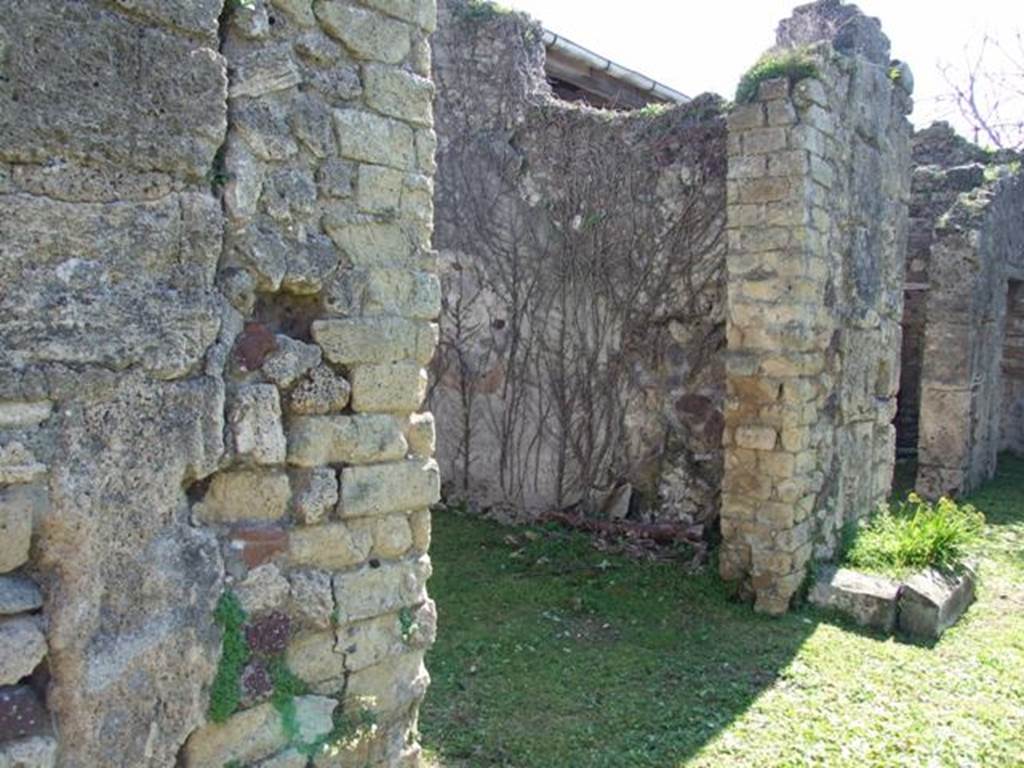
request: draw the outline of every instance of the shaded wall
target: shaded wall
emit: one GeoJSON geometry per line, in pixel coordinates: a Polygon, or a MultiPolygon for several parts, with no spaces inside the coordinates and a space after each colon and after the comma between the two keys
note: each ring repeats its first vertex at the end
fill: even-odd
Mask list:
{"type": "Polygon", "coordinates": [[[426,390],[425,366],[436,343],[440,293],[430,246],[433,151],[428,35],[435,21],[432,2],[188,2],[39,3],[11,0],[0,27],[0,296],[0,665],[0,764],[42,766],[417,765],[416,710],[428,680],[421,658],[434,633],[433,605],[426,596],[429,505],[439,497],[431,417],[418,412],[426,390]]]}
{"type": "Polygon", "coordinates": [[[1000,450],[1024,454],[1024,280],[1011,279],[1008,284],[1006,321],[1002,363],[1003,395],[1000,450]]]}
{"type": "Polygon", "coordinates": [[[950,209],[958,195],[984,183],[984,165],[989,159],[983,151],[956,135],[950,125],[938,124],[928,129],[915,133],[913,139],[913,170],[904,304],[901,377],[896,425],[898,450],[902,456],[916,457],[918,448],[922,366],[924,355],[926,312],[929,289],[931,255],[935,225],[939,218],[950,209]]]}
{"type": "Polygon", "coordinates": [[[921,163],[914,176],[915,201],[927,202],[915,218],[911,241],[923,244],[919,260],[926,264],[923,322],[919,307],[914,324],[921,342],[916,356],[909,354],[911,371],[920,368],[917,490],[930,496],[966,493],[994,475],[999,451],[1014,447],[1019,431],[1019,396],[1015,382],[1014,302],[1009,300],[1013,281],[1021,276],[1024,241],[1024,188],[1013,155],[989,155],[955,135],[947,125],[937,124],[915,137],[915,158],[921,163]]]}
{"type": "Polygon", "coordinates": [[[894,459],[896,395],[899,373],[900,326],[910,178],[909,71],[894,67],[880,25],[851,6],[827,0],[800,7],[779,28],[778,47],[809,46],[818,75],[792,83],[785,78],[762,82],[755,102],[737,108],[729,115],[728,270],[728,395],[725,432],[726,472],[723,489],[721,574],[739,582],[760,611],[784,613],[804,580],[811,560],[834,555],[842,525],[870,512],[890,491],[894,459]]]}
{"type": "Polygon", "coordinates": [[[617,114],[554,100],[545,82],[540,28],[522,16],[454,0],[442,4],[435,59],[439,160],[436,243],[442,254],[444,289],[441,352],[435,364],[431,402],[440,426],[438,451],[451,499],[465,498],[480,507],[530,515],[573,506],[603,516],[653,517],[690,523],[712,521],[717,513],[721,468],[723,305],[724,122],[719,103],[711,96],[684,106],[617,114]]]}

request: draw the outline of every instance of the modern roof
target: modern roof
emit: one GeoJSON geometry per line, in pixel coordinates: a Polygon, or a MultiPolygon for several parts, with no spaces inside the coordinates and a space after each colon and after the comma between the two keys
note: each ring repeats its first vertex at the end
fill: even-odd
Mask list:
{"type": "Polygon", "coordinates": [[[684,103],[691,100],[688,96],[638,72],[618,64],[554,32],[544,30],[543,41],[547,50],[546,72],[556,93],[564,98],[587,101],[595,106],[604,106],[616,108],[639,108],[651,103],[684,103]]]}

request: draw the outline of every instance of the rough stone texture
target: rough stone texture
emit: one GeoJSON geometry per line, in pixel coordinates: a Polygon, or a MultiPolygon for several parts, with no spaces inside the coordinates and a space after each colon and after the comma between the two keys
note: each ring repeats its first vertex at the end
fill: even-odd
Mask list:
{"type": "Polygon", "coordinates": [[[287,475],[282,472],[271,473],[245,469],[221,472],[214,476],[202,501],[193,508],[193,513],[197,520],[207,524],[228,523],[244,521],[275,521],[286,517],[290,498],[290,483],[287,475]]]}
{"type": "Polygon", "coordinates": [[[15,441],[0,447],[0,484],[16,484],[29,483],[45,473],[46,467],[36,459],[32,452],[19,442],[15,441]]]}
{"type": "Polygon", "coordinates": [[[291,613],[301,621],[322,629],[331,626],[334,603],[331,578],[329,574],[314,570],[295,570],[289,576],[291,591],[291,613]]]}
{"type": "Polygon", "coordinates": [[[291,533],[289,557],[291,563],[297,566],[307,566],[321,568],[327,570],[337,570],[359,564],[368,557],[372,544],[372,538],[367,532],[352,530],[348,526],[338,523],[297,529],[291,533]]]}
{"type": "Polygon", "coordinates": [[[423,648],[432,644],[436,628],[436,606],[429,600],[414,611],[410,611],[408,621],[408,631],[403,631],[403,623],[399,614],[391,614],[353,623],[337,630],[337,645],[346,655],[345,667],[354,672],[375,665],[390,657],[397,656],[411,649],[423,648]]]}
{"type": "Polygon", "coordinates": [[[812,559],[832,556],[843,524],[871,512],[889,493],[894,463],[894,416],[900,364],[899,355],[910,174],[910,100],[905,81],[889,78],[888,43],[875,21],[860,15],[856,8],[824,0],[801,7],[780,28],[778,45],[811,44],[819,76],[790,85],[783,80],[763,82],[753,103],[736,106],[729,119],[727,399],[720,569],[724,579],[740,580],[758,610],[775,614],[787,611],[812,559]]]}
{"type": "Polygon", "coordinates": [[[808,596],[809,602],[822,608],[836,610],[854,619],[859,625],[873,628],[890,634],[895,630],[897,617],[897,603],[900,593],[900,584],[888,579],[845,569],[825,568],[820,573],[808,596]]]}
{"type": "Polygon", "coordinates": [[[49,418],[52,412],[52,403],[47,401],[40,402],[8,402],[0,403],[0,428],[22,428],[35,426],[49,418]]]}
{"type": "Polygon", "coordinates": [[[57,743],[55,739],[48,737],[35,737],[28,739],[20,740],[0,745],[0,768],[52,768],[56,765],[57,751],[57,743]]]}
{"type": "Polygon", "coordinates": [[[965,613],[975,598],[975,575],[970,569],[959,575],[949,575],[930,569],[909,578],[901,589],[899,599],[899,630],[907,634],[928,639],[937,639],[965,613]]]}
{"type": "MultiPolygon", "coordinates": [[[[68,183],[59,181],[69,199],[139,195],[149,187],[168,187],[174,179],[202,180],[223,137],[226,113],[224,63],[209,46],[215,45],[219,8],[211,1],[180,6],[179,13],[192,29],[203,32],[204,43],[199,45],[180,35],[120,12],[78,4],[54,6],[23,0],[14,0],[7,6],[0,47],[5,50],[5,76],[0,85],[0,97],[6,106],[0,119],[0,133],[4,138],[0,160],[41,166],[61,162],[69,164],[68,183]],[[140,69],[138,55],[145,50],[148,66],[140,69]]],[[[168,5],[149,0],[144,6],[167,9],[168,5]]]]}
{"type": "Polygon", "coordinates": [[[32,673],[47,652],[46,638],[35,620],[31,618],[14,618],[0,621],[0,686],[13,685],[32,673]]]}
{"type": "Polygon", "coordinates": [[[687,523],[714,522],[718,510],[724,394],[724,286],[725,128],[721,102],[710,96],[661,112],[608,112],[555,100],[544,78],[544,48],[538,26],[518,13],[480,15],[467,0],[441,2],[434,54],[439,167],[435,203],[444,296],[441,348],[432,368],[431,409],[438,415],[438,452],[449,495],[513,515],[530,516],[579,503],[589,513],[606,514],[600,501],[622,480],[635,487],[630,515],[687,523]]]}
{"type": "Polygon", "coordinates": [[[269,563],[252,569],[240,583],[235,587],[235,591],[243,608],[247,614],[251,615],[280,608],[289,597],[291,589],[289,582],[281,573],[276,565],[269,563]]]}
{"type": "Polygon", "coordinates": [[[11,571],[28,561],[33,524],[31,498],[27,498],[24,489],[16,488],[0,489],[0,573],[11,571]]]}
{"type": "Polygon", "coordinates": [[[258,763],[259,768],[306,768],[308,761],[308,756],[296,748],[292,748],[272,757],[258,763]]]}
{"type": "Polygon", "coordinates": [[[271,703],[266,703],[239,713],[222,724],[211,724],[192,734],[187,743],[184,753],[187,766],[222,766],[232,761],[246,764],[272,755],[287,744],[287,738],[278,712],[271,703]]]}
{"type": "MultiPolygon", "coordinates": [[[[0,580],[0,632],[25,634],[3,652],[3,683],[14,682],[45,660],[47,703],[59,741],[0,738],[0,766],[136,767],[306,764],[294,741],[313,742],[331,729],[335,698],[297,697],[297,734],[286,733],[277,709],[252,697],[222,725],[209,724],[209,697],[223,640],[213,612],[224,590],[234,589],[253,623],[245,636],[255,643],[261,627],[331,627],[333,570],[367,568],[377,531],[327,522],[337,502],[337,464],[404,461],[408,450],[402,429],[416,408],[396,401],[388,414],[346,413],[338,418],[390,421],[387,445],[363,441],[357,454],[324,455],[307,467],[288,467],[286,428],[293,419],[350,410],[346,363],[325,355],[310,329],[317,322],[417,325],[409,350],[365,334],[357,339],[369,363],[426,364],[438,336],[428,321],[439,302],[429,219],[432,158],[426,35],[435,21],[430,0],[387,0],[359,5],[335,1],[113,0],[50,4],[12,0],[0,20],[0,273],[5,286],[0,307],[0,574],[21,568],[44,587],[46,598],[21,575],[0,580]]],[[[397,764],[411,748],[416,709],[412,698],[401,712],[388,712],[387,736],[357,747],[380,765],[397,764]]],[[[420,670],[396,665],[403,682],[376,678],[382,700],[391,701],[397,688],[423,693],[420,670]]],[[[400,534],[385,529],[382,549],[394,555],[400,534]]],[[[373,605],[378,595],[353,595],[353,606],[373,605]]]]}
{"type": "Polygon", "coordinates": [[[338,623],[343,624],[377,616],[421,603],[426,599],[425,584],[431,573],[429,559],[421,558],[416,561],[382,564],[377,567],[367,566],[357,571],[336,575],[334,579],[334,593],[339,610],[338,623]]]}
{"type": "Polygon", "coordinates": [[[348,382],[325,366],[321,366],[312,370],[306,379],[302,380],[290,393],[288,401],[288,409],[291,413],[303,415],[319,415],[339,412],[345,409],[350,400],[351,388],[348,382]]]}
{"type": "Polygon", "coordinates": [[[397,712],[423,696],[429,683],[429,676],[423,664],[423,652],[419,651],[390,658],[381,663],[353,673],[349,678],[346,690],[346,701],[356,703],[373,701],[375,709],[387,713],[397,712]]]}
{"type": "Polygon", "coordinates": [[[249,459],[255,463],[272,465],[285,462],[286,444],[282,424],[282,415],[278,391],[275,386],[261,384],[241,387],[229,407],[228,418],[234,437],[234,450],[240,459],[249,459]]]}
{"type": "Polygon", "coordinates": [[[901,375],[897,419],[897,448],[902,456],[915,456],[918,449],[922,367],[933,231],[937,220],[951,208],[959,195],[983,183],[983,164],[988,159],[985,153],[957,136],[950,125],[937,124],[915,134],[913,140],[914,169],[909,214],[909,233],[906,273],[901,362],[901,375]]]}
{"type": "Polygon", "coordinates": [[[362,412],[379,413],[409,412],[418,410],[422,405],[428,389],[428,374],[418,363],[403,362],[374,365],[359,365],[354,368],[351,376],[352,390],[352,404],[355,409],[362,412]]]}
{"type": "Polygon", "coordinates": [[[425,364],[430,360],[437,341],[437,327],[427,322],[416,322],[397,317],[373,317],[352,319],[316,321],[312,329],[314,337],[321,346],[327,359],[341,365],[351,365],[359,363],[391,363],[409,359],[425,364]]]}
{"type": "Polygon", "coordinates": [[[59,450],[60,461],[50,480],[50,507],[42,518],[32,566],[50,575],[46,616],[51,686],[47,701],[60,728],[60,766],[72,767],[115,764],[171,765],[188,732],[204,720],[204,690],[214,672],[218,635],[211,616],[220,588],[220,557],[213,537],[190,526],[185,487],[192,478],[211,473],[223,449],[224,391],[215,379],[203,377],[177,382],[159,382],[140,372],[124,375],[88,370],[78,373],[57,369],[53,397],[62,402],[54,433],[44,436],[49,450],[59,450]],[[153,729],[153,700],[163,702],[158,727],[153,729]]]}
{"type": "Polygon", "coordinates": [[[24,576],[0,576],[0,616],[33,611],[42,607],[43,597],[40,588],[30,579],[24,576]]]}
{"type": "Polygon", "coordinates": [[[277,336],[277,349],[265,361],[262,368],[265,375],[274,383],[280,387],[285,388],[289,387],[298,379],[306,373],[320,364],[322,356],[322,352],[318,346],[303,343],[285,336],[277,336]]]}
{"type": "Polygon", "coordinates": [[[345,468],[341,476],[341,493],[338,512],[341,516],[347,518],[411,510],[429,506],[440,500],[440,482],[438,465],[433,459],[425,461],[417,459],[399,463],[345,468]]]}
{"type": "Polygon", "coordinates": [[[939,123],[915,135],[909,260],[906,275],[905,335],[897,436],[902,452],[918,455],[917,490],[930,497],[968,493],[994,474],[999,451],[1024,449],[1024,366],[1021,362],[1021,282],[1024,278],[1024,231],[1019,214],[1024,202],[1024,177],[1009,165],[1020,158],[1010,154],[991,156],[957,136],[948,125],[939,123]]]}
{"type": "Polygon", "coordinates": [[[335,471],[328,467],[318,467],[293,477],[294,494],[293,501],[293,509],[297,522],[308,524],[318,524],[328,517],[338,501],[338,479],[335,471]]]}
{"type": "Polygon", "coordinates": [[[405,430],[406,439],[411,453],[417,456],[429,457],[434,454],[436,443],[436,430],[434,416],[430,413],[414,414],[410,417],[405,430]]]}
{"type": "Polygon", "coordinates": [[[351,415],[302,417],[293,419],[288,429],[288,460],[290,464],[307,467],[328,464],[358,464],[399,459],[406,455],[407,445],[396,418],[388,414],[372,415],[351,415]]]}

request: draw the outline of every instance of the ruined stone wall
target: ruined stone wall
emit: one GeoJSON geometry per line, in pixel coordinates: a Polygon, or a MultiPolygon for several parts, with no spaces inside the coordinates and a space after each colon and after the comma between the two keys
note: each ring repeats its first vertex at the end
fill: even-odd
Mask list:
{"type": "Polygon", "coordinates": [[[729,116],[728,265],[728,394],[725,435],[726,471],[723,491],[721,573],[725,579],[739,580],[759,611],[784,613],[804,580],[810,560],[833,555],[843,523],[869,513],[889,493],[894,459],[894,414],[899,371],[900,328],[910,162],[909,71],[889,62],[889,44],[876,20],[864,16],[854,7],[827,0],[799,8],[779,27],[779,49],[809,45],[818,76],[791,82],[785,78],[763,81],[753,103],[737,107],[729,116]]]}
{"type": "Polygon", "coordinates": [[[974,148],[972,153],[944,126],[936,126],[921,135],[918,144],[929,147],[931,165],[919,169],[915,177],[915,187],[933,186],[952,194],[953,201],[935,217],[915,222],[915,229],[930,231],[928,282],[921,357],[917,489],[928,496],[966,493],[994,475],[999,451],[1018,445],[1020,398],[1014,361],[1015,303],[1009,300],[1014,281],[1021,278],[1024,242],[1024,183],[1014,157],[987,157],[974,148]]]}
{"type": "Polygon", "coordinates": [[[427,598],[429,507],[439,496],[432,418],[420,410],[441,295],[430,244],[433,147],[428,36],[436,21],[430,0],[191,2],[10,2],[0,22],[0,336],[0,766],[266,766],[417,765],[416,710],[428,680],[421,659],[434,634],[434,604],[427,598]]]}
{"type": "Polygon", "coordinates": [[[929,129],[915,133],[913,139],[913,171],[905,284],[901,374],[896,425],[898,450],[902,456],[916,456],[918,447],[921,379],[924,348],[932,244],[934,227],[939,218],[952,207],[958,195],[983,183],[984,170],[982,166],[988,159],[984,152],[958,136],[949,124],[937,124],[929,129]]]}
{"type": "Polygon", "coordinates": [[[596,515],[643,517],[697,523],[716,519],[721,473],[724,321],[724,122],[718,100],[708,96],[685,106],[628,113],[607,112],[556,101],[544,81],[541,29],[527,18],[479,4],[452,0],[441,4],[439,31],[434,43],[439,155],[436,244],[442,253],[444,291],[441,348],[435,367],[430,401],[440,424],[438,451],[451,498],[513,514],[531,515],[573,506],[596,515]]]}
{"type": "Polygon", "coordinates": [[[1005,329],[1002,364],[1003,392],[1000,450],[1015,452],[1019,455],[1024,455],[1024,280],[1012,279],[1008,283],[1005,329]]]}

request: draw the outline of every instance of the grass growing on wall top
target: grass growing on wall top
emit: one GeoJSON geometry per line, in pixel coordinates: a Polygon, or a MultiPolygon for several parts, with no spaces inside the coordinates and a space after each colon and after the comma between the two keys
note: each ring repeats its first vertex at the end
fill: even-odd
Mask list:
{"type": "Polygon", "coordinates": [[[817,77],[819,73],[814,58],[806,48],[789,48],[779,51],[771,51],[763,55],[754,66],[743,75],[737,87],[735,101],[740,104],[752,103],[757,97],[759,85],[764,81],[784,77],[792,84],[809,77],[817,77]]]}
{"type": "Polygon", "coordinates": [[[513,10],[497,3],[486,0],[468,0],[460,12],[465,18],[477,20],[487,20],[502,16],[506,16],[512,14],[513,10]]]}
{"type": "Polygon", "coordinates": [[[419,721],[433,765],[454,768],[513,766],[517,768],[769,768],[812,765],[833,768],[885,768],[936,765],[1016,766],[1024,753],[1024,460],[1003,458],[998,479],[969,499],[988,519],[980,545],[983,578],[977,604],[933,646],[909,644],[836,623],[807,607],[777,620],[757,615],[748,606],[727,601],[728,591],[711,572],[691,577],[672,564],[634,562],[594,550],[585,539],[537,529],[527,538],[524,531],[450,513],[435,516],[431,594],[437,600],[441,633],[427,660],[433,681],[419,721]]]}

